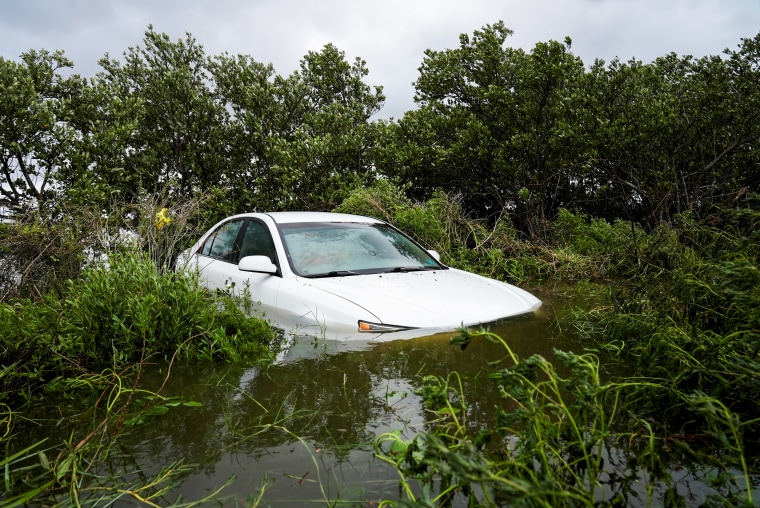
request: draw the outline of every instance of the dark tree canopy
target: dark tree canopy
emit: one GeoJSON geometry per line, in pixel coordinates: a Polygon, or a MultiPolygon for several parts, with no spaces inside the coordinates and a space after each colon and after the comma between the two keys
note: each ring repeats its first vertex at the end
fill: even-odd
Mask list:
{"type": "Polygon", "coordinates": [[[523,235],[540,235],[544,224],[564,207],[609,220],[623,217],[651,228],[687,211],[701,218],[759,189],[758,140],[760,129],[760,37],[742,39],[735,49],[699,58],[666,54],[650,63],[596,60],[588,67],[571,52],[571,40],[540,42],[529,51],[509,46],[512,31],[501,21],[460,37],[457,48],[428,50],[423,54],[414,96],[419,107],[390,122],[372,118],[384,105],[383,87],[367,85],[367,63],[357,57],[352,63],[332,43],[304,55],[298,70],[286,77],[246,55],[208,55],[190,34],[176,42],[148,27],[142,46],[127,49],[120,60],[104,55],[101,72],[88,80],[62,72],[74,66],[61,52],[28,51],[17,61],[0,58],[0,204],[8,215],[29,209],[54,215],[62,202],[96,205],[105,210],[114,199],[130,201],[156,192],[172,200],[211,194],[217,215],[251,209],[332,209],[353,190],[383,177],[407,189],[409,197],[423,201],[439,191],[460,195],[467,214],[482,218],[507,215],[523,235]]]}
{"type": "Polygon", "coordinates": [[[507,45],[511,32],[501,22],[460,38],[459,48],[426,52],[416,85],[419,109],[406,114],[395,126],[394,156],[381,161],[384,172],[411,183],[415,198],[426,198],[436,187],[463,195],[469,212],[483,218],[507,210],[522,233],[535,234],[544,220],[555,216],[559,208],[572,208],[606,219],[624,218],[652,226],[668,221],[676,212],[707,214],[711,207],[757,189],[758,96],[758,39],[744,39],[738,50],[699,59],[668,54],[647,65],[639,61],[597,61],[587,69],[570,51],[572,41],[539,43],[529,53],[507,45]]]}

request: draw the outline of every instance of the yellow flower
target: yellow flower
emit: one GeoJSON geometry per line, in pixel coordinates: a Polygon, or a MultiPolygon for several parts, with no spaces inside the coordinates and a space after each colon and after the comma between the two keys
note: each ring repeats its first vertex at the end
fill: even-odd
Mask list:
{"type": "Polygon", "coordinates": [[[171,224],[172,220],[167,214],[168,211],[167,208],[163,208],[156,214],[155,221],[155,226],[159,231],[165,226],[171,224]]]}

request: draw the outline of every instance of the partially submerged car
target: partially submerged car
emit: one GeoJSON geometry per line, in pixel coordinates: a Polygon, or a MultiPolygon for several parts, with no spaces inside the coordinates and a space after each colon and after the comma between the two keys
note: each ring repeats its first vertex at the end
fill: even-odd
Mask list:
{"type": "Polygon", "coordinates": [[[389,339],[427,335],[436,332],[474,326],[533,312],[540,307],[542,301],[526,291],[509,284],[445,266],[435,251],[428,251],[396,228],[380,220],[355,215],[319,212],[241,213],[220,221],[178,258],[178,269],[198,270],[199,280],[210,289],[230,290],[235,293],[249,295],[265,318],[288,333],[331,339],[389,339]]]}

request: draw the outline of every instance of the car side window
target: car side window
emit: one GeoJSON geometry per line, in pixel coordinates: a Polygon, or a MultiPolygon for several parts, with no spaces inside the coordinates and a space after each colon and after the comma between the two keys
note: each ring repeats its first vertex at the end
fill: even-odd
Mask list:
{"type": "Polygon", "coordinates": [[[272,263],[276,263],[275,257],[275,247],[269,229],[262,223],[251,219],[246,226],[241,244],[239,259],[247,256],[258,255],[267,256],[272,263]]]}
{"type": "Polygon", "coordinates": [[[243,220],[234,220],[222,224],[204,243],[200,251],[201,255],[212,257],[231,262],[235,261],[237,254],[240,249],[236,241],[241,228],[244,222],[243,220]]]}

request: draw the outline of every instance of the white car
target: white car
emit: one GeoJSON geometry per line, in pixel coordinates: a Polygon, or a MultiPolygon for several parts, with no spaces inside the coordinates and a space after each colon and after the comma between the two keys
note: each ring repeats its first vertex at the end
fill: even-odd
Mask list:
{"type": "Polygon", "coordinates": [[[389,224],[375,219],[354,215],[318,212],[240,213],[219,222],[178,258],[177,268],[197,270],[201,281],[210,289],[230,290],[238,294],[249,294],[265,317],[275,326],[295,335],[305,335],[328,339],[388,339],[417,336],[492,322],[505,318],[534,312],[542,302],[530,293],[508,284],[443,265],[435,251],[429,251],[389,224]]]}

